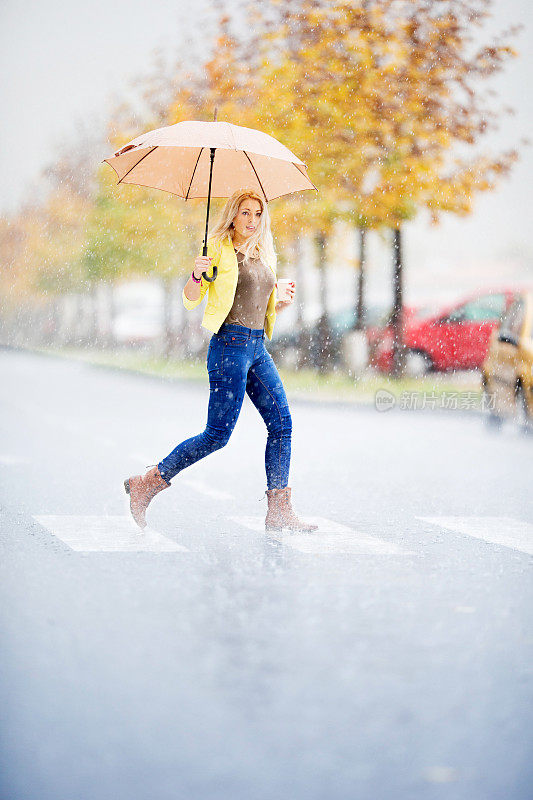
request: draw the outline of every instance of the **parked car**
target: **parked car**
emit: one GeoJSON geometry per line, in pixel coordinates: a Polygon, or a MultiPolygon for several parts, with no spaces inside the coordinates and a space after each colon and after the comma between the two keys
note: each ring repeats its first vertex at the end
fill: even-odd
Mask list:
{"type": "MultiPolygon", "coordinates": [[[[304,339],[307,358],[310,368],[318,363],[321,343],[319,328],[319,320],[315,320],[303,326],[301,335],[295,328],[277,335],[275,328],[273,338],[268,344],[268,350],[274,358],[278,357],[283,365],[294,369],[299,363],[300,342],[304,339]]],[[[331,335],[328,345],[331,366],[340,366],[342,362],[342,342],[344,337],[354,326],[356,319],[356,311],[353,306],[333,312],[328,315],[331,335]]],[[[372,305],[366,308],[365,319],[367,323],[374,324],[383,316],[383,306],[376,306],[372,305]]]]}
{"type": "Polygon", "coordinates": [[[516,417],[523,428],[531,432],[533,428],[533,291],[524,291],[516,297],[503,316],[499,326],[492,332],[488,353],[482,365],[482,384],[490,422],[499,426],[505,417],[516,417]]]}
{"type": "MultiPolygon", "coordinates": [[[[444,371],[480,368],[487,353],[492,332],[498,327],[502,315],[514,300],[520,290],[505,288],[470,295],[458,303],[429,312],[424,308],[409,307],[405,309],[404,324],[404,342],[407,347],[406,370],[410,375],[420,375],[430,371],[444,371]]],[[[372,330],[368,331],[370,364],[382,372],[389,372],[392,366],[393,333],[389,315],[380,331],[372,330]]]]}

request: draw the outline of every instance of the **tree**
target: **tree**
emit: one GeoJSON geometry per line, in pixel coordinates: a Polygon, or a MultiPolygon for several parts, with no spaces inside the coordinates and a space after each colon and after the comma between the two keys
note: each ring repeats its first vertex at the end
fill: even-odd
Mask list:
{"type": "Polygon", "coordinates": [[[492,189],[500,176],[507,174],[519,155],[515,148],[488,157],[475,149],[486,132],[494,128],[507,109],[496,109],[479,86],[502,68],[516,53],[508,43],[520,29],[516,26],[481,45],[474,43],[472,31],[482,28],[489,15],[490,0],[434,2],[422,0],[405,3],[382,0],[355,3],[349,0],[285,0],[281,13],[266,20],[268,48],[255,81],[264,84],[269,110],[290,148],[292,140],[306,163],[312,163],[322,185],[330,186],[338,201],[352,201],[350,212],[362,230],[385,225],[395,230],[395,313],[395,374],[402,371],[402,294],[401,227],[422,209],[427,209],[435,223],[443,211],[462,214],[471,212],[475,193],[492,189]]]}

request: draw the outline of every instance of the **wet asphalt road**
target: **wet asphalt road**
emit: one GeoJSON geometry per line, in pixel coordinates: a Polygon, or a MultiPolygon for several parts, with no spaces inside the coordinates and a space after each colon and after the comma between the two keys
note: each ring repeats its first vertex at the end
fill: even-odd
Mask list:
{"type": "Polygon", "coordinates": [[[293,438],[290,481],[295,509],[302,517],[343,525],[349,534],[315,539],[317,546],[268,539],[260,528],[266,509],[264,470],[265,426],[247,397],[229,445],[175,477],[171,489],[156,497],[147,514],[151,528],[184,550],[166,552],[74,551],[34,517],[78,517],[79,530],[94,516],[115,535],[113,518],[127,514],[122,479],[165,456],[179,441],[204,429],[207,407],[207,385],[167,382],[38,355],[0,350],[1,715],[0,796],[3,800],[345,800],[474,800],[531,798],[533,794],[532,559],[526,550],[488,542],[483,531],[515,526],[533,522],[532,441],[508,426],[499,433],[488,432],[478,417],[444,412],[356,409],[292,402],[293,438]],[[429,516],[475,521],[482,539],[428,521],[429,516]]]}

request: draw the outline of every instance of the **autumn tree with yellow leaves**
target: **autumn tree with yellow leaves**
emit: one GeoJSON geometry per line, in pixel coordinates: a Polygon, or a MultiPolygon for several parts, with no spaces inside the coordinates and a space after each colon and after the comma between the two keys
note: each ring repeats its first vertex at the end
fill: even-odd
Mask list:
{"type": "MultiPolygon", "coordinates": [[[[427,209],[435,223],[443,211],[461,214],[471,213],[476,192],[493,189],[499,177],[507,174],[518,156],[516,148],[489,157],[477,148],[484,134],[495,128],[506,109],[496,109],[483,90],[483,82],[501,70],[516,53],[509,44],[519,27],[510,28],[492,41],[479,45],[473,39],[490,15],[490,0],[431,2],[427,0],[354,2],[350,0],[269,0],[260,15],[256,4],[250,4],[250,20],[254,20],[254,37],[242,50],[241,61],[247,80],[246,93],[254,98],[258,116],[267,119],[270,131],[299,153],[321,190],[325,184],[361,231],[384,226],[392,228],[394,245],[394,285],[395,373],[399,375],[403,368],[401,231],[403,222],[412,218],[422,209],[427,209]]],[[[319,231],[332,214],[328,203],[302,197],[300,219],[311,214],[319,231]]]]}
{"type": "Polygon", "coordinates": [[[49,298],[52,315],[56,315],[58,299],[62,293],[79,289],[82,281],[82,275],[78,267],[78,261],[85,239],[85,223],[91,206],[89,200],[66,185],[55,187],[42,204],[28,203],[16,214],[3,218],[0,236],[0,251],[3,261],[2,278],[0,284],[0,292],[5,321],[16,318],[17,310],[25,307],[46,308],[45,298],[49,298]]]}

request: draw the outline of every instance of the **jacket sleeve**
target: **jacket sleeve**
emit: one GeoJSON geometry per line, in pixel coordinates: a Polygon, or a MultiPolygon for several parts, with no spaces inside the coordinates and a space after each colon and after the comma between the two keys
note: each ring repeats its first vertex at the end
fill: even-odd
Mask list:
{"type": "MultiPolygon", "coordinates": [[[[209,286],[209,282],[205,280],[203,276],[201,277],[200,294],[198,300],[191,300],[186,296],[183,287],[182,294],[182,298],[185,309],[190,311],[196,308],[202,301],[209,286]]],[[[208,256],[213,257],[212,267],[214,265],[215,261],[212,242],[208,241],[208,256]]],[[[212,268],[206,273],[211,277],[213,272],[212,268]]]]}

